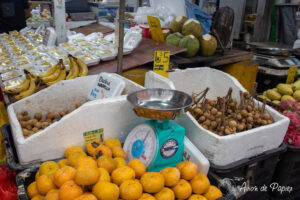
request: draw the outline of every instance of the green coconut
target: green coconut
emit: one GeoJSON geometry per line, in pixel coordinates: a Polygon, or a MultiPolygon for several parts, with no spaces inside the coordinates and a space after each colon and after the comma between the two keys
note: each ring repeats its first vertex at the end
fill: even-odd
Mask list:
{"type": "Polygon", "coordinates": [[[181,32],[182,30],[183,24],[189,19],[184,16],[176,16],[178,17],[174,17],[173,20],[172,20],[170,25],[173,32],[181,32]]]}
{"type": "Polygon", "coordinates": [[[175,33],[168,35],[166,39],[166,43],[169,44],[173,45],[178,46],[180,41],[183,37],[184,36],[180,33],[179,32],[175,33]]]}
{"type": "Polygon", "coordinates": [[[190,18],[192,19],[188,19],[183,25],[182,29],[182,33],[184,36],[192,34],[193,35],[197,38],[199,38],[201,34],[202,30],[202,26],[200,22],[198,20],[194,19],[190,18]]]}
{"type": "Polygon", "coordinates": [[[179,43],[179,47],[182,47],[187,49],[187,51],[182,53],[181,55],[185,57],[192,57],[196,55],[200,47],[200,44],[198,39],[193,35],[187,35],[182,38],[179,43]]]}
{"type": "Polygon", "coordinates": [[[200,40],[200,51],[201,55],[206,56],[211,56],[215,53],[217,46],[217,41],[215,37],[209,34],[206,34],[201,36],[199,42],[200,40]]]}

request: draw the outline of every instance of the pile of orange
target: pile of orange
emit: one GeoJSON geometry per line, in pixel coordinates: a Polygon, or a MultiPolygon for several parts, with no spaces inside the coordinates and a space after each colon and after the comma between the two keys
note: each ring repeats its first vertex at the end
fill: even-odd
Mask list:
{"type": "Polygon", "coordinates": [[[126,200],[173,200],[177,199],[200,200],[215,200],[223,196],[221,192],[217,187],[211,185],[205,174],[197,173],[198,169],[195,163],[188,161],[184,161],[176,165],[176,167],[168,167],[158,172],[146,172],[146,167],[140,160],[136,159],[132,160],[127,164],[125,160],[127,157],[126,153],[122,148],[120,141],[116,139],[108,139],[103,144],[100,142],[91,142],[87,144],[86,149],[87,154],[81,146],[73,146],[66,149],[64,154],[65,158],[57,162],[52,161],[44,162],[40,167],[35,177],[35,181],[30,184],[27,188],[27,193],[31,200],[117,200],[121,199],[126,200]]]}

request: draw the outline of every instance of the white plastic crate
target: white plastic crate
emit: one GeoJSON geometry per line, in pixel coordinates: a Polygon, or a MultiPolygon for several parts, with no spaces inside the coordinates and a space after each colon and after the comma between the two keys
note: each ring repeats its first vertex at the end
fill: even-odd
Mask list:
{"type": "MultiPolygon", "coordinates": [[[[224,136],[220,136],[205,129],[200,126],[190,113],[187,113],[175,121],[186,129],[186,135],[195,145],[213,164],[223,166],[242,159],[251,157],[280,146],[286,133],[289,123],[289,119],[268,106],[266,106],[266,110],[271,114],[275,121],[275,123],[235,134],[224,136]]],[[[193,92],[198,93],[202,91],[207,87],[211,88],[206,96],[211,99],[215,99],[219,96],[225,96],[229,88],[232,87],[233,91],[232,96],[239,101],[239,91],[246,91],[238,81],[233,77],[221,71],[206,67],[201,68],[195,68],[183,70],[177,70],[169,73],[169,80],[153,72],[147,72],[145,83],[145,87],[151,88],[160,87],[179,90],[191,94],[193,92]]]]}

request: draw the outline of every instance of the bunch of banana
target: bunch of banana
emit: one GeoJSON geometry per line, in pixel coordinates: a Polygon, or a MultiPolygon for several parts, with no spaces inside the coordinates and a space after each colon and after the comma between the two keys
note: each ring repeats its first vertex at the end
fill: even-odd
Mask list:
{"type": "Polygon", "coordinates": [[[26,76],[29,75],[29,87],[25,90],[21,92],[17,95],[15,97],[16,100],[19,100],[29,96],[38,91],[40,86],[40,78],[32,74],[31,74],[25,70],[24,70],[26,74],[26,76]]]}
{"type": "Polygon", "coordinates": [[[72,79],[78,77],[87,76],[88,74],[88,69],[86,65],[81,59],[73,57],[72,55],[68,55],[68,56],[70,63],[70,71],[67,77],[66,76],[66,80],[72,79]]]}
{"type": "Polygon", "coordinates": [[[15,87],[10,87],[5,89],[4,92],[8,94],[12,94],[12,95],[20,93],[28,89],[30,85],[30,78],[31,78],[29,73],[26,73],[26,77],[23,81],[23,82],[18,85],[14,86],[15,87]]]}
{"type": "Polygon", "coordinates": [[[48,76],[42,78],[42,81],[48,86],[50,86],[60,81],[65,79],[66,77],[66,68],[63,63],[63,60],[60,59],[58,65],[57,63],[56,68],[54,72],[48,76]]]}

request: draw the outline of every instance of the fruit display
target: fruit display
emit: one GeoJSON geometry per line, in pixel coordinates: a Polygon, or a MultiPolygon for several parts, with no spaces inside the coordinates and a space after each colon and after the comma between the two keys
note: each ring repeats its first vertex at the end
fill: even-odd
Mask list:
{"type": "Polygon", "coordinates": [[[187,58],[195,56],[199,52],[200,55],[205,56],[211,56],[215,53],[217,46],[217,41],[215,37],[209,34],[201,35],[202,31],[202,25],[198,20],[194,19],[188,19],[183,16],[178,16],[173,18],[170,25],[173,33],[167,31],[163,33],[167,42],[165,43],[185,48],[188,50],[180,55],[187,58]]]}
{"type": "Polygon", "coordinates": [[[120,199],[127,200],[142,200],[146,199],[161,200],[168,200],[183,199],[194,200],[198,199],[207,200],[215,200],[223,196],[222,192],[216,187],[212,185],[206,175],[197,172],[198,168],[195,163],[188,161],[183,161],[177,164],[176,167],[167,167],[158,172],[147,172],[144,164],[138,159],[134,159],[126,163],[126,154],[122,148],[121,143],[118,139],[110,138],[103,143],[100,141],[92,141],[88,143],[85,150],[79,146],[72,146],[66,149],[64,153],[65,158],[58,161],[59,162],[48,161],[41,164],[35,176],[35,180],[28,185],[26,189],[29,199],[42,199],[47,200],[51,199],[70,200],[81,200],[85,199],[94,200],[116,200],[120,199]]]}
{"type": "MultiPolygon", "coordinates": [[[[44,116],[40,113],[35,113],[31,118],[27,111],[23,111],[17,115],[17,118],[22,128],[23,136],[26,138],[44,129],[53,123],[60,120],[62,118],[66,115],[72,112],[72,111],[68,109],[69,110],[61,110],[61,111],[57,113],[49,112],[44,116]]],[[[76,103],[75,108],[75,109],[81,106],[81,103],[76,103]]]]}
{"type": "Polygon", "coordinates": [[[277,105],[278,104],[283,101],[290,100],[300,102],[300,78],[297,78],[299,79],[295,82],[291,84],[286,84],[282,83],[278,84],[276,88],[270,89],[264,92],[260,95],[257,96],[260,97],[258,98],[265,99],[269,102],[271,102],[277,105]]]}
{"type": "Polygon", "coordinates": [[[224,97],[218,97],[217,100],[207,99],[206,95],[210,89],[208,88],[198,94],[191,94],[194,100],[194,104],[188,108],[188,110],[198,122],[202,127],[220,136],[224,136],[248,130],[273,123],[275,121],[270,114],[266,112],[265,108],[266,102],[260,107],[259,105],[256,106],[253,99],[253,94],[252,96],[247,92],[240,92],[240,101],[239,103],[231,97],[232,92],[232,88],[229,89],[227,95],[224,97]]]}

